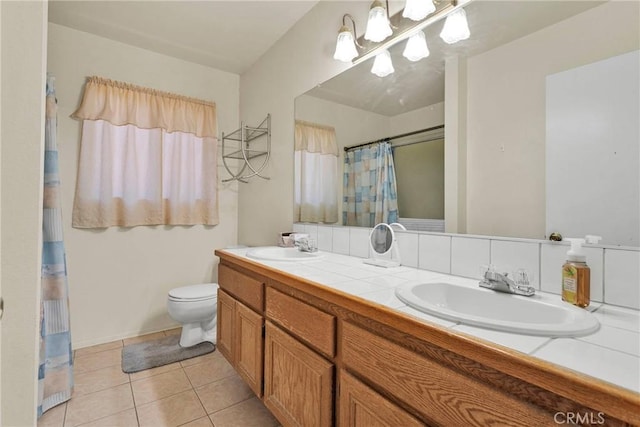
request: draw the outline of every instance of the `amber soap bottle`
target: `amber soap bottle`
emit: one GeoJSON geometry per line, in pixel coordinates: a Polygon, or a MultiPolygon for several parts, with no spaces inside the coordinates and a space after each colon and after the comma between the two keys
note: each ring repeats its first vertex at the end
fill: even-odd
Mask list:
{"type": "Polygon", "coordinates": [[[585,239],[577,239],[565,239],[571,242],[571,248],[567,253],[567,260],[562,269],[562,300],[583,308],[588,306],[590,302],[590,269],[586,263],[586,257],[582,250],[582,244],[585,243],[585,239]]]}

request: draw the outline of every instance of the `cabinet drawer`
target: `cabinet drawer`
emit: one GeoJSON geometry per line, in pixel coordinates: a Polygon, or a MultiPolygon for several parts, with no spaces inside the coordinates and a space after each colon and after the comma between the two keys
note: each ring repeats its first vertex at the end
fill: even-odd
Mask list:
{"type": "Polygon", "coordinates": [[[424,415],[429,424],[479,426],[496,425],[525,426],[554,424],[552,415],[535,406],[519,400],[514,397],[433,361],[372,333],[344,321],[342,331],[341,352],[344,365],[376,385],[388,394],[396,397],[424,415]]]}
{"type": "Polygon", "coordinates": [[[260,281],[245,275],[224,265],[220,265],[218,269],[218,281],[220,287],[244,303],[258,312],[262,314],[264,303],[264,283],[260,281]]]}
{"type": "Polygon", "coordinates": [[[335,336],[336,322],[335,317],[324,312],[312,306],[285,294],[272,288],[267,288],[266,293],[266,317],[276,322],[284,329],[303,340],[310,346],[330,357],[335,356],[335,336]]]}

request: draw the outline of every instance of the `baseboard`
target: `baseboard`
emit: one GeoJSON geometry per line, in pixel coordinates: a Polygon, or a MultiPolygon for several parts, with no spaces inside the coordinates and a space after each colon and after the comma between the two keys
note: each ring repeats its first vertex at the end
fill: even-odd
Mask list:
{"type": "Polygon", "coordinates": [[[87,340],[73,341],[73,330],[72,333],[72,346],[73,350],[76,350],[97,345],[104,344],[111,342],[140,336],[163,331],[177,328],[181,326],[179,323],[173,323],[159,329],[136,331],[132,331],[121,334],[87,340]]]}

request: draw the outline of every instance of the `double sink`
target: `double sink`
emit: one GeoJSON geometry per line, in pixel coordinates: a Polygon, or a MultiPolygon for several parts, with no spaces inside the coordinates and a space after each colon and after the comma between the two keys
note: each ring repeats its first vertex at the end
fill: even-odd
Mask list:
{"type": "MultiPolygon", "coordinates": [[[[408,305],[418,310],[437,317],[456,322],[489,329],[522,334],[555,337],[574,337],[587,335],[596,332],[600,326],[596,317],[588,311],[560,301],[558,295],[538,294],[528,297],[497,292],[489,289],[440,281],[436,282],[401,285],[396,290],[396,296],[408,305]]],[[[247,257],[263,261],[296,262],[317,260],[324,257],[323,252],[303,252],[295,248],[269,247],[261,247],[248,250],[247,257]]]]}

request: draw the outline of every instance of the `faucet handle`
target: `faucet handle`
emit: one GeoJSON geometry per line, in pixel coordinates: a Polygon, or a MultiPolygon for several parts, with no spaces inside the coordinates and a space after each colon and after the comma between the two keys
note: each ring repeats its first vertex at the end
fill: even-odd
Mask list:
{"type": "Polygon", "coordinates": [[[525,269],[524,268],[520,268],[513,272],[513,280],[516,285],[521,286],[529,286],[530,282],[533,278],[529,272],[525,269]]]}
{"type": "Polygon", "coordinates": [[[479,267],[479,269],[480,277],[486,279],[492,278],[496,271],[495,265],[489,264],[484,264],[479,267]]]}
{"type": "Polygon", "coordinates": [[[515,285],[519,291],[518,293],[524,292],[524,295],[530,296],[535,293],[535,288],[530,284],[534,279],[534,274],[524,268],[520,268],[513,273],[514,275],[513,280],[515,285]]]}
{"type": "Polygon", "coordinates": [[[307,241],[308,250],[311,252],[316,252],[318,249],[317,240],[312,238],[308,238],[307,241]]]}
{"type": "Polygon", "coordinates": [[[525,268],[520,268],[513,272],[513,280],[517,286],[531,286],[531,282],[533,282],[535,275],[530,271],[525,268]]]}
{"type": "Polygon", "coordinates": [[[314,252],[318,251],[316,239],[313,239],[306,235],[295,240],[294,244],[300,251],[305,252],[314,252]]]}
{"type": "Polygon", "coordinates": [[[309,235],[305,233],[295,233],[291,235],[291,236],[293,240],[294,246],[298,246],[301,244],[305,244],[307,240],[309,237],[309,235]]]}

